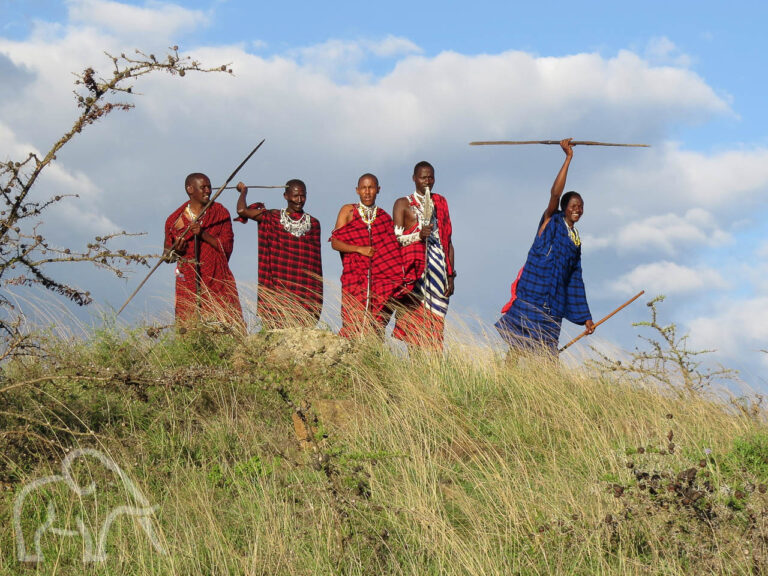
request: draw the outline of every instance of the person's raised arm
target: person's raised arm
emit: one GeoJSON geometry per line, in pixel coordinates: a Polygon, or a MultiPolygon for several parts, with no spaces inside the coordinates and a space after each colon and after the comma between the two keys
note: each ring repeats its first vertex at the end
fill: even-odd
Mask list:
{"type": "Polygon", "coordinates": [[[573,151],[571,143],[572,138],[568,138],[560,141],[560,146],[565,153],[566,157],[556,177],[551,189],[549,202],[544,214],[542,223],[540,228],[538,234],[541,235],[552,216],[557,212],[560,199],[564,190],[569,167],[573,156],[573,151]]]}
{"type": "Polygon", "coordinates": [[[242,217],[254,220],[260,223],[266,210],[266,209],[262,203],[256,203],[252,209],[247,206],[246,198],[248,189],[243,182],[238,182],[237,189],[240,193],[237,203],[237,214],[242,217]]]}

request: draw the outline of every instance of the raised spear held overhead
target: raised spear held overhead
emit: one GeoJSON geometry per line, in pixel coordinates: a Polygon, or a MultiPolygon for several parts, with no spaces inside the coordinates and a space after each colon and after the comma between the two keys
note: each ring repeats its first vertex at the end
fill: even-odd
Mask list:
{"type": "MultiPolygon", "coordinates": [[[[528,140],[526,141],[473,141],[468,144],[472,146],[489,145],[531,145],[535,144],[552,145],[559,145],[561,141],[553,140],[528,140]]],[[[594,146],[623,147],[649,147],[651,145],[643,144],[614,143],[594,141],[579,141],[571,140],[571,146],[581,145],[594,146]]]]}
{"type": "MultiPolygon", "coordinates": [[[[247,185],[243,184],[248,188],[261,189],[281,189],[285,190],[287,185],[247,185]]],[[[225,190],[237,189],[239,190],[238,186],[225,186],[220,189],[225,190]]]]}

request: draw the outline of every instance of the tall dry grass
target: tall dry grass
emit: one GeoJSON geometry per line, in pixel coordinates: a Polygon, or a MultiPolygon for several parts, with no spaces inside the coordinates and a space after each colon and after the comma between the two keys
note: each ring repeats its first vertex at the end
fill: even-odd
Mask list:
{"type": "MultiPolygon", "coordinates": [[[[764,484],[768,482],[768,439],[763,422],[703,394],[684,397],[656,387],[616,382],[536,355],[510,363],[490,344],[454,333],[446,353],[405,353],[374,340],[340,344],[330,332],[300,330],[247,336],[217,332],[177,334],[106,326],[82,340],[67,338],[36,360],[5,367],[0,393],[3,452],[0,475],[5,487],[0,500],[0,574],[28,573],[16,560],[10,512],[14,497],[27,482],[56,472],[65,450],[85,446],[99,449],[120,465],[157,509],[154,524],[168,555],[157,554],[136,519],[122,518],[110,532],[107,561],[86,566],[91,574],[616,574],[757,573],[768,570],[764,519],[768,514],[764,484]],[[693,481],[679,475],[694,468],[693,481]]],[[[129,495],[93,461],[79,473],[105,487],[97,501],[73,499],[67,490],[51,490],[30,501],[23,528],[33,531],[45,518],[47,502],[53,501],[70,526],[79,514],[96,528],[105,511],[126,501],[129,495]]],[[[39,573],[82,574],[82,538],[48,535],[42,540],[46,561],[35,568],[39,573]]]]}

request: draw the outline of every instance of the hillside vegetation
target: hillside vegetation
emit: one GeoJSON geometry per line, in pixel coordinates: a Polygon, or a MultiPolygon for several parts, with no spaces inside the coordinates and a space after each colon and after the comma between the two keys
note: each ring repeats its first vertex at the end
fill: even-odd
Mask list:
{"type": "Polygon", "coordinates": [[[583,370],[568,369],[546,358],[528,358],[509,364],[485,347],[457,347],[443,355],[425,354],[406,358],[375,341],[351,344],[321,330],[260,333],[244,339],[211,330],[180,335],[151,328],[126,332],[106,327],[85,340],[49,339],[38,354],[4,364],[0,385],[0,574],[464,574],[748,574],[768,572],[768,435],[759,410],[739,409],[713,397],[620,381],[583,370]],[[83,565],[84,542],[76,527],[85,526],[95,535],[112,508],[134,503],[119,476],[87,454],[73,461],[73,476],[81,487],[95,482],[96,494],[76,496],[65,483],[50,483],[28,494],[19,516],[27,547],[54,509],[57,524],[75,533],[44,532],[39,538],[43,562],[18,563],[13,509],[24,486],[39,478],[62,474],[61,459],[77,448],[94,448],[117,464],[155,508],[150,523],[163,553],[152,544],[139,517],[118,516],[106,536],[106,560],[83,565]]]}

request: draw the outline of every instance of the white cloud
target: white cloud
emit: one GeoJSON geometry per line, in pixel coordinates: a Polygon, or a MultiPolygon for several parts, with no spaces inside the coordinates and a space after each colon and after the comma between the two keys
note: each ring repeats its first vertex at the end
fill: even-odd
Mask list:
{"type": "Polygon", "coordinates": [[[375,55],[381,58],[389,58],[412,54],[419,54],[423,50],[416,44],[406,38],[389,35],[382,40],[377,42],[371,41],[364,42],[365,48],[375,55]]]}
{"type": "Polygon", "coordinates": [[[634,293],[640,290],[644,290],[649,294],[687,294],[699,291],[709,291],[727,288],[728,284],[719,273],[715,270],[704,267],[692,268],[668,261],[662,261],[638,266],[612,283],[612,287],[615,291],[627,294],[634,293]]]}
{"type": "Polygon", "coordinates": [[[755,297],[739,300],[730,299],[719,302],[711,315],[697,317],[690,322],[690,341],[693,347],[698,348],[717,349],[719,353],[730,358],[759,357],[764,366],[768,368],[768,355],[759,351],[768,348],[768,297],[755,297]]]}
{"type": "Polygon", "coordinates": [[[360,66],[371,56],[383,59],[421,53],[421,48],[414,43],[407,39],[390,35],[380,41],[364,40],[350,41],[346,40],[332,39],[322,43],[290,50],[287,55],[297,61],[304,70],[325,75],[337,82],[346,83],[363,83],[371,80],[371,75],[361,71],[360,66]]]}
{"type": "MultiPolygon", "coordinates": [[[[468,148],[469,140],[577,137],[653,143],[651,150],[577,149],[568,187],[586,191],[587,211],[583,224],[585,276],[591,298],[618,275],[622,280],[612,288],[702,295],[707,287],[726,288],[728,283],[702,257],[698,268],[683,260],[726,240],[736,218],[744,219],[768,186],[768,150],[728,150],[706,154],[663,143],[679,126],[734,115],[727,102],[693,71],[674,65],[659,66],[635,53],[623,51],[610,58],[593,53],[550,58],[517,51],[469,56],[449,51],[426,57],[411,40],[391,36],[377,42],[336,40],[265,58],[248,52],[259,45],[192,47],[190,54],[208,66],[231,62],[237,76],[189,74],[183,79],[159,74],[136,81],[136,111],[111,116],[85,131],[62,154],[50,178],[50,187],[89,195],[70,204],[85,215],[64,212],[44,225],[102,231],[103,227],[151,232],[140,244],[149,253],[161,245],[163,219],[185,199],[181,182],[188,171],[204,170],[218,185],[262,136],[268,141],[237,177],[250,183],[276,184],[297,176],[309,186],[308,210],[330,231],[340,205],[354,199],[354,184],[361,173],[374,170],[383,184],[380,206],[389,209],[397,196],[411,192],[410,170],[416,161],[427,158],[437,166],[437,191],[445,193],[451,206],[459,276],[452,311],[471,310],[491,322],[508,295],[509,284],[523,262],[563,155],[557,147],[468,148]],[[639,267],[637,246],[668,260],[639,267]],[[372,73],[384,60],[395,67],[386,73],[372,73]]],[[[25,69],[26,85],[0,103],[2,124],[38,149],[47,149],[75,117],[71,73],[90,65],[109,70],[111,63],[101,56],[103,49],[119,53],[125,45],[145,47],[142,41],[129,38],[131,30],[145,39],[156,32],[158,39],[206,24],[205,14],[169,4],[119,5],[120,23],[105,12],[108,3],[82,0],[71,4],[71,21],[19,42],[0,39],[0,51],[11,65],[25,69]]],[[[239,226],[232,266],[239,283],[255,281],[256,226],[239,226]]],[[[135,285],[115,288],[98,277],[94,294],[118,306],[135,285]]],[[[325,272],[331,282],[339,278],[339,257],[323,244],[325,272]]],[[[168,266],[152,277],[158,291],[168,296],[172,275],[168,266]]],[[[251,191],[251,197],[276,207],[281,196],[251,191]]],[[[0,133],[0,154],[27,154],[17,149],[0,133]]],[[[223,196],[223,203],[232,210],[235,196],[223,196]]],[[[134,309],[152,306],[140,296],[134,309]]]]}
{"type": "Polygon", "coordinates": [[[671,256],[682,247],[697,244],[701,246],[711,246],[723,244],[729,240],[729,235],[718,228],[715,218],[708,212],[699,208],[694,208],[686,212],[682,217],[675,214],[669,214],[654,216],[641,220],[631,221],[619,230],[614,246],[620,251],[653,252],[662,252],[671,256]]]}
{"type": "MultiPolygon", "coordinates": [[[[68,169],[55,161],[42,172],[39,180],[31,191],[29,199],[33,201],[46,201],[57,195],[79,196],[79,199],[65,199],[51,206],[42,217],[54,220],[58,223],[51,230],[50,238],[62,241],[75,236],[103,234],[118,231],[118,226],[107,216],[101,202],[104,193],[81,171],[68,169]]],[[[30,144],[19,141],[13,132],[0,122],[0,158],[20,160],[33,153],[42,158],[42,152],[30,144]]]]}
{"type": "Polygon", "coordinates": [[[691,63],[691,57],[685,54],[667,37],[657,37],[651,39],[646,46],[645,54],[645,58],[654,64],[659,65],[668,65],[686,68],[690,67],[691,63]]]}
{"type": "Polygon", "coordinates": [[[203,11],[186,9],[177,4],[162,2],[148,1],[144,7],[130,5],[108,0],[67,0],[70,22],[107,30],[123,38],[171,38],[179,34],[191,31],[205,25],[209,19],[203,11]]]}
{"type": "Polygon", "coordinates": [[[753,199],[760,196],[764,197],[765,193],[768,188],[768,148],[758,147],[753,149],[741,150],[732,150],[710,155],[680,150],[669,151],[669,162],[679,170],[684,184],[683,192],[691,202],[714,206],[735,202],[740,199],[753,199]]]}

